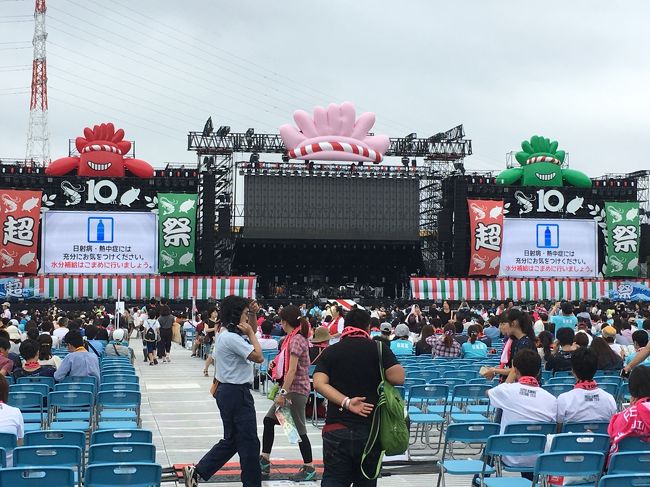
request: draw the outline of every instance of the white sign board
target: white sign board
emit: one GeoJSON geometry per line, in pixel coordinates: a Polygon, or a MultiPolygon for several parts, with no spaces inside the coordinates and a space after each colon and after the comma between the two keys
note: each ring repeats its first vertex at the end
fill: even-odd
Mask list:
{"type": "Polygon", "coordinates": [[[42,272],[54,274],[147,274],[155,273],[157,269],[157,248],[158,236],[156,215],[148,212],[99,212],[49,211],[43,214],[42,245],[42,272]]]}
{"type": "Polygon", "coordinates": [[[549,219],[551,220],[505,218],[503,228],[503,240],[500,265],[501,277],[532,277],[536,278],[553,277],[597,277],[597,234],[598,228],[595,221],[591,220],[549,219]]]}

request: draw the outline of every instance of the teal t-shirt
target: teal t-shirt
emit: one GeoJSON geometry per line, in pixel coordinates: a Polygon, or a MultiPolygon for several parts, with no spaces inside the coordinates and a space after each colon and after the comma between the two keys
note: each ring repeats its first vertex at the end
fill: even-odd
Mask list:
{"type": "MultiPolygon", "coordinates": [[[[637,352],[635,352],[626,357],[625,362],[626,367],[634,358],[635,357],[637,352]]],[[[638,365],[650,366],[650,357],[649,357],[642,362],[638,365]]]]}
{"type": "Polygon", "coordinates": [[[461,348],[463,353],[463,358],[483,358],[487,357],[488,353],[488,348],[486,344],[482,342],[477,340],[473,345],[469,341],[464,343],[463,343],[461,348]]]}
{"type": "Polygon", "coordinates": [[[411,355],[413,352],[413,344],[408,340],[393,340],[390,344],[390,348],[392,352],[396,355],[411,355]]]}
{"type": "Polygon", "coordinates": [[[551,321],[555,326],[555,333],[562,328],[568,328],[575,329],[578,321],[576,316],[572,315],[567,316],[565,315],[557,315],[552,317],[551,316],[551,321]]]}

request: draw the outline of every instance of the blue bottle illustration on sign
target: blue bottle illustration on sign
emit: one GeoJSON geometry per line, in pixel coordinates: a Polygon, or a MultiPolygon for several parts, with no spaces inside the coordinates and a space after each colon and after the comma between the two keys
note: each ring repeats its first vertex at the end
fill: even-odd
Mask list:
{"type": "Polygon", "coordinates": [[[103,221],[100,219],[98,224],[97,225],[97,241],[100,242],[104,242],[105,238],[105,233],[104,235],[105,230],[103,221]]]}
{"type": "Polygon", "coordinates": [[[544,243],[545,247],[550,247],[552,246],[551,237],[551,232],[549,228],[549,226],[546,226],[544,233],[544,243]]]}

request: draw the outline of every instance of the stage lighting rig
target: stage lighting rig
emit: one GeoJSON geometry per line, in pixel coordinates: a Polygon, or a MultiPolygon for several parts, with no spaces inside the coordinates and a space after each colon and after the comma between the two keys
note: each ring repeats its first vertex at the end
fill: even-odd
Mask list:
{"type": "Polygon", "coordinates": [[[249,161],[250,163],[255,164],[259,163],[260,157],[258,153],[255,152],[251,154],[249,161]]]}
{"type": "Polygon", "coordinates": [[[212,134],[213,130],[213,125],[211,117],[211,115],[207,120],[205,124],[202,132],[202,136],[204,137],[208,137],[212,134]]]}
{"type": "Polygon", "coordinates": [[[220,137],[226,137],[230,132],[230,126],[220,126],[218,130],[217,131],[216,135],[220,137]]]}
{"type": "Polygon", "coordinates": [[[401,162],[403,166],[408,167],[409,163],[409,159],[408,156],[404,156],[401,158],[401,162]]]}

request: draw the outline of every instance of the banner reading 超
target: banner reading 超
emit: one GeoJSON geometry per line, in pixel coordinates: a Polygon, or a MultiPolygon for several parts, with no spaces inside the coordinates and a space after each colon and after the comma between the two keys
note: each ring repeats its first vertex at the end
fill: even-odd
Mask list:
{"type": "Polygon", "coordinates": [[[180,193],[158,193],[159,234],[159,273],[174,273],[178,272],[195,273],[195,249],[196,211],[197,195],[180,193]]]}
{"type": "Polygon", "coordinates": [[[469,271],[469,275],[495,276],[499,274],[503,229],[503,200],[476,200],[468,199],[469,214],[471,235],[471,253],[469,271]]]}
{"type": "Polygon", "coordinates": [[[639,202],[606,202],[605,207],[608,239],[606,277],[634,277],[638,275],[639,269],[639,202]]]}
{"type": "Polygon", "coordinates": [[[0,223],[2,227],[2,244],[0,248],[0,271],[7,273],[36,273],[38,265],[37,254],[39,221],[40,215],[42,192],[36,191],[4,190],[0,193],[0,223]]]}

